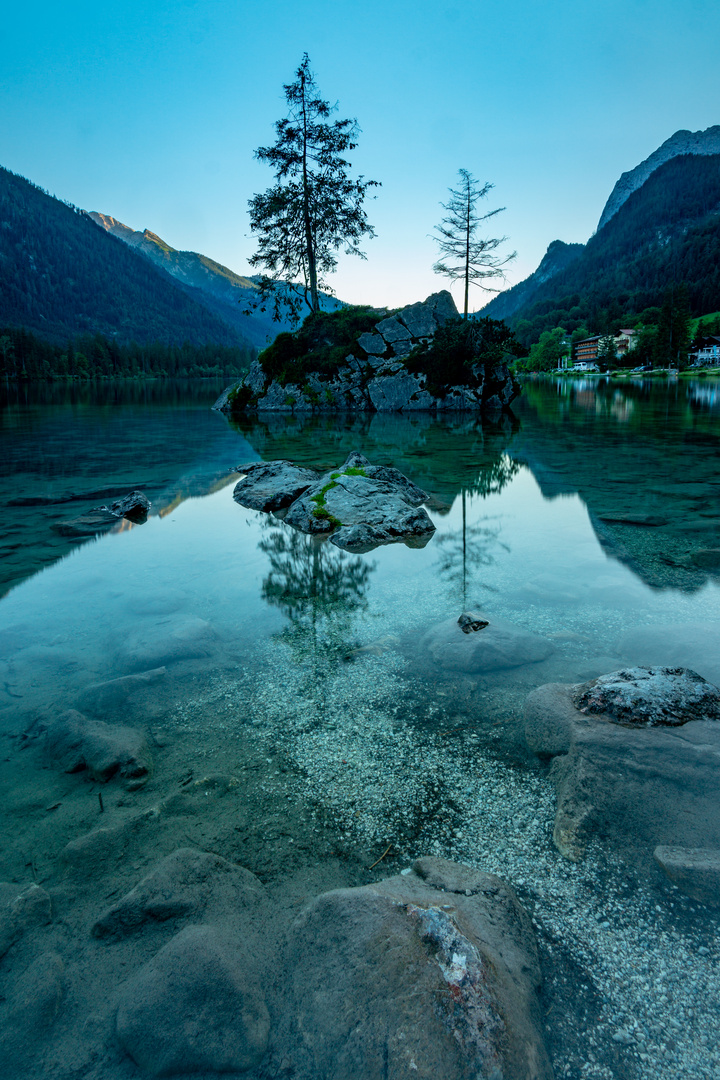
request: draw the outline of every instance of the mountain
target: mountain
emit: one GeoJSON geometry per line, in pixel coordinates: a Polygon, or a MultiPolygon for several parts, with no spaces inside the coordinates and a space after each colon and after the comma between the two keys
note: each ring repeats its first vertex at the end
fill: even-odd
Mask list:
{"type": "Polygon", "coordinates": [[[185,286],[117,238],[99,227],[86,213],[49,195],[23,178],[0,167],[0,326],[25,327],[50,341],[63,342],[80,334],[100,334],[119,342],[238,346],[247,344],[238,328],[211,310],[199,289],[185,286]]]}
{"type": "MultiPolygon", "coordinates": [[[[244,316],[243,311],[257,294],[259,278],[242,276],[198,252],[176,250],[150,230],[136,231],[108,215],[93,211],[88,214],[101,228],[137,250],[184,285],[200,291],[204,303],[219,316],[234,326],[254,344],[262,347],[280,331],[290,329],[289,322],[273,322],[270,316],[259,311],[244,316]]],[[[343,304],[326,294],[321,294],[323,310],[334,311],[343,304]]]]}
{"type": "Polygon", "coordinates": [[[481,311],[482,316],[490,315],[496,319],[508,319],[522,307],[528,304],[541,286],[562,271],[576,259],[584,249],[584,245],[580,243],[567,244],[559,240],[554,240],[549,246],[537,270],[527,278],[493,298],[481,311]]]}
{"type": "MultiPolygon", "coordinates": [[[[712,155],[689,154],[677,155],[654,168],[642,184],[625,198],[608,220],[567,265],[530,290],[529,297],[516,306],[508,321],[525,346],[537,340],[542,332],[562,325],[569,333],[583,326],[596,333],[627,317],[640,314],[645,308],[661,306],[667,289],[682,282],[687,285],[692,315],[720,309],[720,153],[712,155]]],[[[495,317],[503,294],[482,308],[482,314],[495,317]]]]}
{"type": "Polygon", "coordinates": [[[602,213],[598,226],[598,230],[602,229],[634,191],[638,190],[655,170],[673,158],[684,155],[720,155],[720,125],[715,125],[703,131],[693,132],[686,130],[677,131],[646,159],[633,169],[622,174],[614,187],[602,213]]]}
{"type": "Polygon", "coordinates": [[[243,277],[203,255],[194,252],[176,250],[150,230],[136,231],[110,216],[92,211],[88,216],[104,230],[138,251],[185,286],[202,292],[202,302],[221,318],[236,328],[255,345],[264,346],[268,337],[275,337],[279,327],[268,317],[261,314],[244,315],[243,310],[257,293],[257,282],[247,277],[243,277]]]}

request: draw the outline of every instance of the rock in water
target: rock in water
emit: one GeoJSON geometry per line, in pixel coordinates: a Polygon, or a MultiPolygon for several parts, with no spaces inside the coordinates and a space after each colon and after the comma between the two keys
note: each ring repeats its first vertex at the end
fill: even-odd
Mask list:
{"type": "Polygon", "coordinates": [[[237,483],[233,492],[233,499],[244,507],[269,512],[287,507],[318,480],[320,475],[317,471],[297,466],[290,461],[276,460],[269,462],[255,462],[237,467],[236,471],[246,474],[237,483]]]}
{"type": "Polygon", "coordinates": [[[335,546],[352,551],[368,551],[379,545],[400,541],[416,547],[426,543],[436,528],[421,504],[428,498],[427,494],[396,469],[373,465],[361,454],[352,451],[342,466],[323,475],[282,460],[248,466],[248,475],[236,485],[233,497],[242,505],[263,510],[287,509],[284,520],[287,525],[308,534],[329,534],[335,546]]]}
{"type": "Polygon", "coordinates": [[[433,662],[446,670],[471,673],[509,669],[545,660],[555,651],[555,647],[547,640],[506,621],[486,618],[481,613],[472,612],[461,615],[459,619],[448,619],[428,630],[420,641],[420,652],[425,651],[433,662]]]}
{"type": "Polygon", "coordinates": [[[543,1039],[538,996],[540,974],[531,922],[510,888],[497,877],[438,859],[417,859],[412,872],[363,887],[339,890],[321,895],[304,910],[291,930],[284,962],[284,998],[273,1031],[274,1057],[284,1058],[296,1080],[383,1080],[388,1077],[411,1080],[454,1080],[511,1077],[515,1080],[550,1080],[552,1072],[543,1039]]]}
{"type": "Polygon", "coordinates": [[[95,508],[90,512],[99,511],[104,511],[111,514],[117,518],[123,517],[137,524],[144,523],[147,519],[151,504],[145,495],[141,492],[136,490],[109,505],[95,508]]]}
{"type": "Polygon", "coordinates": [[[117,775],[129,782],[134,787],[144,784],[152,774],[152,758],[144,735],[136,729],[88,719],[75,710],[68,710],[60,715],[35,723],[30,734],[43,740],[45,754],[53,766],[70,773],[86,770],[90,779],[105,782],[117,775]]]}
{"type": "Polygon", "coordinates": [[[582,685],[547,684],[530,693],[524,707],[525,738],[530,749],[541,757],[555,757],[551,771],[558,795],[553,841],[562,853],[573,860],[581,859],[590,838],[595,834],[635,862],[647,867],[655,846],[720,848],[720,724],[717,719],[720,691],[689,670],[633,669],[612,673],[582,685]]]}
{"type": "Polygon", "coordinates": [[[228,937],[214,928],[193,926],[180,932],[121,989],[115,1030],[120,1043],[137,1065],[151,1076],[164,1077],[194,1073],[242,1073],[258,1065],[266,1050],[270,1024],[268,1011],[241,940],[228,937]]]}

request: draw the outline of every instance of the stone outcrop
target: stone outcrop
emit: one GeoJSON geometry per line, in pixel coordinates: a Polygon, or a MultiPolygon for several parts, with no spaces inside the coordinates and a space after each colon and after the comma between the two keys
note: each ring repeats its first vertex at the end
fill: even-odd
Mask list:
{"type": "Polygon", "coordinates": [[[425,374],[409,372],[403,360],[417,346],[430,340],[438,328],[459,315],[449,291],[442,291],[378,320],[373,330],[360,335],[356,346],[336,375],[329,377],[320,372],[309,372],[305,384],[281,383],[268,377],[257,360],[243,381],[225,389],[213,406],[216,411],[232,413],[234,392],[242,390],[247,396],[243,411],[298,413],[348,411],[393,412],[500,411],[519,394],[519,385],[504,363],[496,362],[487,369],[476,364],[466,385],[451,386],[441,398],[429,390],[425,374]]]}
{"type": "Polygon", "coordinates": [[[284,522],[303,533],[329,535],[331,542],[342,549],[358,552],[368,551],[380,545],[400,541],[412,546],[423,546],[436,529],[422,505],[428,498],[427,494],[396,469],[373,465],[361,454],[353,451],[338,469],[320,474],[285,461],[252,463],[238,468],[244,475],[234,489],[233,497],[241,506],[268,511],[284,511],[284,522]]]}
{"type": "Polygon", "coordinates": [[[720,849],[720,691],[687,669],[629,669],[579,685],[545,684],[527,696],[524,711],[525,738],[530,749],[540,757],[554,759],[550,770],[558,796],[553,840],[561,853],[574,860],[581,859],[591,837],[596,836],[635,861],[647,865],[655,847],[720,849]]]}

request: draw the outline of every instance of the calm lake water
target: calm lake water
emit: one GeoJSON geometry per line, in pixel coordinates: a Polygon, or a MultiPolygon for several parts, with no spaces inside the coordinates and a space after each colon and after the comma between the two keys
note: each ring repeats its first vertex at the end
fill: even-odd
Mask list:
{"type": "MultiPolygon", "coordinates": [[[[548,1006],[556,1010],[549,1037],[558,1076],[720,1076],[717,1054],[703,1037],[717,1020],[717,924],[710,913],[600,849],[579,866],[564,861],[551,844],[555,795],[545,767],[524,748],[520,720],[525,695],[546,682],[579,682],[630,663],[686,664],[720,685],[720,385],[712,379],[624,381],[530,381],[512,413],[493,423],[472,417],[263,417],[234,425],[209,409],[222,383],[6,388],[2,411],[0,470],[0,725],[4,746],[0,881],[34,881],[50,892],[63,918],[68,980],[100,986],[101,977],[83,940],[109,895],[127,891],[156,859],[184,843],[214,851],[253,870],[288,907],[326,888],[375,880],[427,852],[468,862],[507,876],[548,934],[541,940],[548,1006]],[[322,469],[341,464],[352,449],[399,469],[429,493],[428,510],[438,529],[423,549],[393,545],[355,556],[294,532],[275,517],[241,508],[232,499],[236,465],[281,457],[322,469]],[[103,707],[102,718],[144,728],[154,760],[153,778],[137,791],[47,769],[26,735],[39,718],[88,701],[88,686],[151,670],[152,680],[119,688],[103,707]],[[433,664],[422,642],[428,628],[469,608],[527,629],[553,645],[548,659],[507,670],[468,675],[444,671],[433,664]],[[144,525],[123,521],[101,536],[86,536],[77,521],[92,508],[136,488],[153,502],[144,525]],[[78,871],[66,849],[99,825],[129,829],[121,854],[93,855],[78,871]],[[151,828],[143,815],[189,789],[198,796],[189,812],[163,812],[151,828]],[[611,1033],[638,1017],[647,1030],[630,1053],[611,1033]],[[666,982],[656,992],[630,976],[659,962],[666,982]],[[599,900],[613,913],[597,933],[599,900]],[[667,1025],[675,1014],[683,1019],[668,1046],[667,1025]],[[662,647],[644,631],[667,627],[662,647]]],[[[56,1038],[62,1049],[79,1029],[79,1011],[56,1038]]],[[[74,1076],[59,1049],[57,1066],[42,1075],[74,1076]]]]}

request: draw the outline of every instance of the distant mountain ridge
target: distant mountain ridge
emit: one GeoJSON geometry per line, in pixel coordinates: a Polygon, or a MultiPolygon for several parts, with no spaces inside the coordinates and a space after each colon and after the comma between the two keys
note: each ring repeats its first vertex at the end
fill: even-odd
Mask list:
{"type": "Polygon", "coordinates": [[[238,328],[212,310],[198,289],[179,284],[173,277],[96,224],[86,213],[51,196],[22,177],[0,167],[0,325],[26,328],[57,344],[81,334],[100,334],[120,342],[208,345],[247,346],[247,341],[238,328]]]}
{"type": "Polygon", "coordinates": [[[543,331],[562,326],[569,334],[584,327],[588,333],[603,332],[625,318],[662,305],[667,289],[685,282],[692,316],[720,309],[720,152],[673,155],[650,171],[643,183],[624,195],[620,205],[585,245],[551,245],[536,274],[495,298],[480,311],[483,316],[506,317],[522,344],[531,345],[543,331]]]}
{"type": "Polygon", "coordinates": [[[720,155],[720,125],[714,125],[702,131],[692,132],[684,129],[677,131],[646,159],[633,169],[623,173],[615,185],[602,212],[598,226],[598,232],[607,223],[634,191],[638,190],[655,170],[673,158],[683,155],[720,155]]]}
{"type": "MultiPolygon", "coordinates": [[[[150,230],[136,231],[109,215],[92,211],[87,215],[104,230],[140,252],[158,266],[184,285],[200,291],[215,313],[229,322],[254,344],[261,347],[281,330],[289,329],[289,323],[273,321],[270,314],[255,310],[248,316],[242,312],[257,298],[259,278],[239,275],[230,269],[199,253],[175,249],[150,230]]],[[[322,293],[322,309],[331,311],[342,305],[339,300],[322,293]]]]}
{"type": "Polygon", "coordinates": [[[520,308],[529,303],[544,283],[550,280],[572,263],[584,251],[585,245],[578,243],[567,244],[559,240],[554,240],[550,244],[537,270],[527,278],[499,294],[481,309],[480,315],[506,320],[514,315],[520,308]]]}

